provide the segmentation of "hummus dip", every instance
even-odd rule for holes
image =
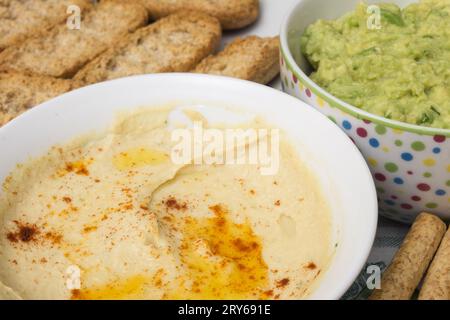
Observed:
[[[428,127],[450,129],[450,0],[423,0],[408,6],[402,10],[397,5],[382,3],[377,5],[378,10],[363,3],[359,4],[355,10],[334,21],[319,20],[308,27],[301,39],[301,50],[315,70],[311,75],[311,79],[333,95],[354,106],[386,118]]]
[[[290,299],[307,297],[315,287],[329,264],[334,252],[330,209],[315,176],[297,156],[284,136],[280,142],[280,167],[276,175],[261,175],[257,165],[178,165],[173,163],[170,156],[173,145],[167,123],[171,109],[144,110],[121,116],[106,133],[88,135],[49,150],[47,154],[18,165],[5,180],[0,198],[0,284],[5,298],[17,295],[25,299]],[[255,122],[248,126],[261,126]]]

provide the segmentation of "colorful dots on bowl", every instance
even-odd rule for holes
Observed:
[[[407,203],[402,203],[401,206],[401,208],[408,210],[410,210],[414,207],[413,206]]]
[[[423,191],[425,192],[430,190],[431,188],[428,184],[424,183],[420,183],[417,185],[417,189],[421,190],[419,191]]]
[[[324,107],[325,105],[325,104],[324,100],[319,97],[317,97],[317,103],[320,107]]]
[[[432,158],[428,158],[424,160],[423,159],[423,164],[428,167],[431,167],[435,165],[436,163],[436,161]]]
[[[441,135],[435,135],[433,138],[435,142],[440,143],[441,143],[445,142],[446,138],[445,136]]]
[[[368,134],[366,129],[365,129],[361,127],[357,128],[356,132],[359,137],[363,138],[367,137]]]
[[[380,145],[379,141],[375,138],[371,138],[370,140],[369,138],[369,144],[374,148],[378,148]]]
[[[367,160],[370,166],[375,167],[378,165],[377,159],[376,161],[374,158],[370,158],[370,156]]]
[[[376,133],[381,134],[379,135],[384,135],[387,131],[386,127],[382,125],[376,125],[375,128]]]
[[[423,142],[419,141],[416,141],[411,144],[411,148],[416,151],[421,151],[425,150],[425,144]]]
[[[386,166],[384,166],[387,171],[393,173],[398,171],[398,167],[395,163],[389,162],[384,165]]]
[[[282,79],[286,81],[285,85],[287,92],[301,99],[325,115],[340,126],[363,154],[372,173],[379,199],[380,213],[396,220],[411,223],[418,212],[429,210],[436,213],[450,212],[450,134],[441,134],[441,131],[430,134],[430,128],[412,130],[399,124],[393,125],[376,117],[370,119],[354,110],[349,110],[338,102],[318,94],[314,87],[305,84],[303,75],[297,74],[285,63],[282,67]]]
[[[311,98],[312,94],[311,90],[308,88],[305,90],[306,95],[310,98]]]
[[[427,178],[431,178],[432,177],[432,173],[428,172],[425,172],[423,175],[423,177]]]
[[[437,204],[433,202],[430,202],[425,205],[425,206],[430,209],[434,209],[438,207],[438,206]]]
[[[345,120],[342,122],[342,124],[343,128],[347,130],[351,130],[352,126],[352,125],[349,121]]]
[[[401,158],[405,161],[412,161],[414,157],[413,156],[412,154],[408,152],[405,152],[401,154]]]

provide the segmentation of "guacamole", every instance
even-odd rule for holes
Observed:
[[[378,4],[380,18],[377,23],[368,5],[360,3],[355,10],[334,21],[319,20],[307,28],[301,39],[302,52],[315,70],[311,75],[313,81],[335,96],[359,108],[386,118],[429,127],[450,129],[450,0],[423,0],[402,9],[392,4]],[[368,25],[368,20],[375,23]]]

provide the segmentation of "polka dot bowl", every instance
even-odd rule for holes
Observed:
[[[331,95],[317,85],[307,76],[311,71],[310,67],[300,50],[300,37],[307,26],[318,19],[334,19],[352,10],[358,1],[301,0],[292,11],[282,27],[281,34],[281,54],[280,59],[282,84],[284,92],[299,98],[320,111],[347,133],[364,156],[371,170],[377,189],[380,215],[405,223],[412,223],[418,213],[425,211],[437,214],[446,220],[450,220],[450,130],[427,128],[391,120],[371,114],[350,105]],[[401,5],[409,1],[394,1]]]

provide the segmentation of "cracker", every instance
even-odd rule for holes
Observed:
[[[219,19],[223,28],[226,29],[238,29],[249,25],[258,19],[259,11],[259,0],[217,0],[213,1],[207,0],[140,0],[148,9],[150,14],[154,19],[158,19],[176,12],[180,10],[196,10],[204,12]]]
[[[76,5],[82,10],[90,8],[91,4],[91,0],[2,0],[0,3],[0,52],[7,47],[20,42],[33,35],[39,34],[64,21],[68,18],[67,10],[70,5]]]
[[[17,116],[33,107],[54,97],[73,89],[74,83],[70,80],[60,79],[44,76],[29,75],[15,72],[2,72],[0,75],[0,126],[2,126]]]
[[[185,72],[190,70],[205,57],[213,52],[220,43],[221,35],[221,29],[218,20],[203,13],[192,11],[182,11],[164,18],[144,28],[138,30],[85,66],[74,78],[85,84],[89,84],[131,75],[168,72]]]
[[[65,22],[37,37],[30,38],[18,45],[7,48],[0,55],[0,71],[7,70],[12,70],[29,73],[65,78],[70,78],[89,61],[94,58],[124,36],[142,26],[147,22],[148,16],[144,7],[136,3],[109,0],[103,1],[92,9],[82,14],[81,28],[77,30],[72,30],[68,28]]]
[[[193,71],[197,73],[215,74],[243,79],[265,84],[266,84],[279,74],[279,41],[278,37],[268,38],[262,38],[255,36],[250,36],[242,39],[238,37],[222,51],[216,55],[210,56],[204,59]]]

